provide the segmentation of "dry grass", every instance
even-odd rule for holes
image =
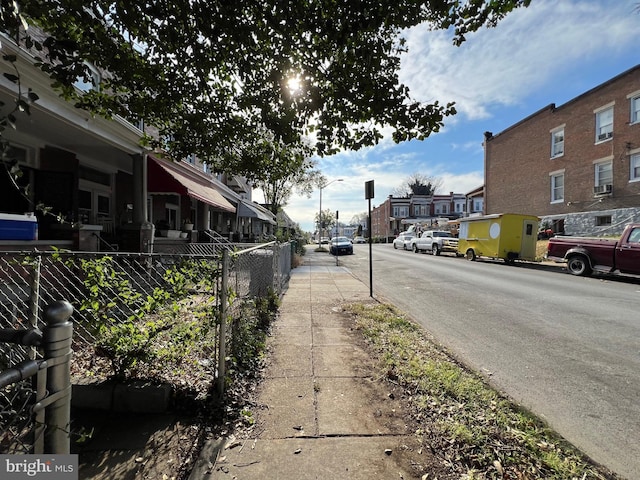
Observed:
[[[541,261],[544,259],[547,252],[548,240],[539,240],[537,241],[536,250],[536,259],[537,261]]]
[[[447,465],[449,471],[445,478],[501,479],[527,480],[550,479],[558,480],[617,479],[616,475],[604,468],[593,464],[582,453],[559,436],[542,421],[490,387],[485,380],[459,363],[445,350],[431,341],[421,327],[411,321],[399,310],[388,304],[355,304],[345,305],[345,311],[352,315],[355,327],[366,338],[372,354],[389,380],[403,388],[409,396],[412,413],[411,422],[422,441],[441,461],[433,466]]]
[[[300,255],[296,253],[293,255],[292,264],[292,268],[296,268],[300,266],[304,263],[303,256]]]

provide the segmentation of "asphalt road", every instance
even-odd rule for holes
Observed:
[[[554,429],[592,458],[630,480],[640,478],[640,279],[574,277],[562,271],[561,267],[530,264],[506,265],[500,262],[482,261],[472,262],[444,254],[438,257],[393,249],[390,244],[372,245],[374,296],[393,304],[409,314],[457,357],[475,370],[485,375],[495,387],[548,422]],[[369,245],[354,245],[355,255],[339,257],[340,264],[349,268],[360,280],[369,285]]]

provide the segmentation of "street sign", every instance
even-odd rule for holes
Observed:
[[[375,181],[372,180],[365,182],[365,199],[370,199],[374,198],[374,182]]]

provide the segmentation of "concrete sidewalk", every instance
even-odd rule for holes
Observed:
[[[336,258],[309,245],[303,266],[294,269],[269,341],[269,365],[253,413],[257,421],[248,438],[222,439],[208,444],[203,451],[190,479],[328,479],[417,478],[406,454],[415,439],[403,420],[399,400],[379,380],[379,374],[364,349],[361,334],[351,330],[349,319],[341,313],[341,303],[353,301],[370,302],[368,286],[353,277],[347,269],[336,265]]]

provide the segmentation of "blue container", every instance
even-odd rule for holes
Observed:
[[[28,241],[37,240],[38,234],[37,218],[32,214],[28,214],[22,215],[16,214],[0,213],[0,240],[26,240]]]

